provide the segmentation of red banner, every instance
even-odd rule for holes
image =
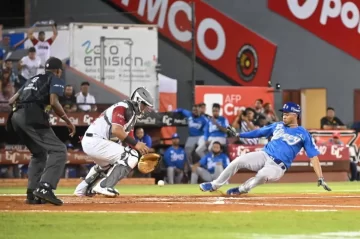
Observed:
[[[0,152],[0,164],[28,164],[31,158],[31,154],[28,150],[18,151],[11,151],[5,150]],[[93,163],[93,160],[83,152],[68,152],[67,154],[68,158],[66,163],[69,164],[89,164]]]
[[[273,11],[292,21],[306,29],[324,40],[346,52],[356,58],[360,60],[360,51],[358,44],[360,41],[360,15],[359,11],[360,7],[360,0],[300,0],[281,0],[268,0],[268,7]]]
[[[19,145],[12,146],[8,146],[6,150],[0,151],[0,164],[28,164],[31,158],[31,154],[25,146]],[[350,156],[348,146],[326,145],[318,145],[320,153],[321,153],[319,157],[320,161],[338,161],[349,160]],[[245,154],[251,152],[262,150],[263,145],[251,146],[247,145],[243,145],[230,144],[228,147],[228,153],[230,160],[234,160],[237,157]],[[82,152],[71,151],[67,153],[68,158],[67,163],[70,164],[88,164],[93,163],[93,160],[88,156]],[[296,156],[295,162],[308,162],[309,159],[303,150]]]
[[[98,112],[92,112],[88,113],[69,113],[68,116],[70,121],[76,126],[88,126],[101,114]],[[66,123],[61,118],[54,114],[49,114],[49,119],[50,125],[55,126],[66,126]],[[9,114],[8,112],[0,112],[0,125],[5,125],[6,122]]]
[[[276,46],[266,39],[230,18],[204,1],[195,1],[195,11],[196,51],[197,57],[231,79],[241,85],[250,86],[267,86],[271,76],[276,50]],[[191,23],[192,13],[191,4],[192,0],[110,0],[113,5],[130,13],[144,23],[157,25],[161,34],[173,42],[189,51],[191,50]]]
[[[221,114],[228,119],[231,124],[238,112],[241,107],[254,107],[255,101],[258,99],[262,99],[265,103],[269,103],[273,105],[274,99],[274,93],[267,87],[247,87],[225,86],[196,86],[195,91],[195,102],[198,103],[204,102],[207,106],[207,114],[212,115],[211,111],[211,107],[213,103],[219,103],[221,106]]]
[[[319,157],[320,161],[334,161],[345,160],[349,161],[350,157],[349,151],[349,147],[347,146],[329,145],[318,145],[318,146],[320,153]],[[242,145],[230,144],[232,145],[228,145],[228,153],[230,160],[234,160],[237,157],[245,154],[250,152],[259,151],[263,149],[264,145],[251,146],[249,145]],[[302,149],[296,157],[294,162],[298,162],[309,161],[309,159],[303,149]]]

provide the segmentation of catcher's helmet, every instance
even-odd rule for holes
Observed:
[[[143,87],[139,87],[133,92],[130,98],[131,98],[131,100],[139,103],[143,103],[148,106],[151,107],[153,107],[154,101],[151,95],[148,90],[147,90]]]
[[[281,112],[286,113],[296,113],[299,118],[301,113],[301,109],[300,105],[297,104],[292,102],[288,102],[283,105],[282,109],[278,110]]]

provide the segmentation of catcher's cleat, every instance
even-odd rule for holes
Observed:
[[[211,192],[216,191],[213,187],[211,183],[209,182],[205,183],[201,183],[199,186],[200,190],[204,192]]]
[[[101,182],[105,179],[102,179],[96,184],[92,190],[92,193],[100,194],[111,197],[115,197],[119,195],[119,191],[114,188],[110,187],[101,187]]]
[[[246,194],[247,192],[242,190],[241,191],[239,187],[235,187],[237,188],[232,188],[226,191],[228,192],[225,194],[230,195],[237,195]]]

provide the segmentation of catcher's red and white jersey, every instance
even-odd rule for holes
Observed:
[[[130,133],[133,137],[133,129],[137,119],[135,112],[132,105],[126,101],[121,101],[111,106],[104,111],[89,127],[85,133],[90,133],[95,134],[100,137],[107,139],[114,138],[111,134],[111,124],[115,124],[123,126],[125,132],[129,134]]]

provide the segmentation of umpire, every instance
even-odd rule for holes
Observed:
[[[56,188],[64,169],[67,158],[67,150],[65,144],[56,136],[51,127],[49,121],[49,117],[45,110],[46,106],[50,105],[56,114],[65,121],[70,131],[70,136],[73,137],[75,133],[75,126],[71,123],[59,102],[59,97],[63,96],[64,88],[64,81],[60,79],[62,72],[62,60],[52,57],[45,63],[45,73],[39,74],[28,80],[24,85],[8,102],[14,107],[8,119],[7,126],[8,131],[13,130],[32,153],[32,157],[29,164],[28,175],[28,182],[26,203],[31,204],[39,204],[47,202],[57,205],[63,205],[62,200],[58,199],[53,192]]]

